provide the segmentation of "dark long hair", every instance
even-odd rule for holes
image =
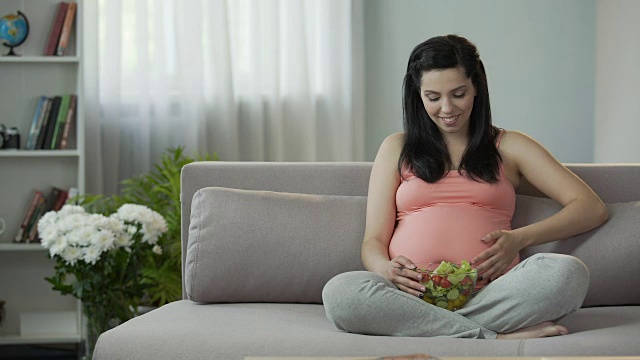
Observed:
[[[403,83],[403,114],[404,142],[398,164],[398,169],[401,175],[403,166],[407,167],[419,178],[432,184],[445,176],[452,166],[450,155],[444,140],[437,126],[430,118],[425,109],[420,94],[420,84],[423,73],[433,70],[446,69],[459,67],[463,69],[466,76],[471,79],[476,91],[476,96],[469,120],[469,140],[461,161],[458,172],[465,170],[470,178],[477,181],[483,180],[489,183],[498,182],[499,166],[502,159],[495,145],[495,140],[499,132],[492,124],[486,73],[475,45],[464,38],[456,35],[447,35],[431,38],[416,46],[411,53]]]

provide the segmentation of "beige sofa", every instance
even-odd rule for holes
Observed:
[[[366,199],[371,163],[322,163],[196,162],[184,167],[182,173],[183,299],[131,320],[101,335],[95,350],[95,359],[242,359],[247,356],[374,356],[422,353],[444,356],[640,355],[640,208],[640,165],[567,165],[596,191],[607,204],[610,211],[610,221],[593,231],[565,240],[527,249],[521,253],[523,258],[537,252],[554,252],[571,254],[583,260],[591,271],[591,284],[583,308],[559,321],[572,331],[566,336],[525,340],[491,340],[370,336],[340,332],[325,316],[321,295],[324,284],[337,273],[363,269],[359,255],[364,226]],[[516,228],[553,214],[560,207],[525,183],[520,186],[513,224]]]

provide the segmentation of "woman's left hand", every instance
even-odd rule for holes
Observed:
[[[503,274],[522,248],[521,243],[516,234],[511,230],[496,230],[484,236],[480,241],[486,243],[495,242],[491,247],[477,255],[471,262],[472,265],[477,265],[478,273],[484,279],[494,280]]]

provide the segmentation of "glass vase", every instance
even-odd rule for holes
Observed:
[[[83,302],[82,307],[83,308],[84,330],[86,335],[84,338],[84,359],[88,360],[92,359],[96,344],[98,339],[102,333],[116,326],[118,321],[114,317],[104,306]]]

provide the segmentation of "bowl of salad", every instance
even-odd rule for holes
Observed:
[[[441,263],[417,264],[417,268],[415,271],[421,273],[423,277],[420,282],[426,289],[423,300],[436,306],[452,311],[458,310],[465,305],[472,293],[476,284],[477,276],[477,269],[472,268],[469,262],[463,260],[460,264],[454,264],[450,262],[442,261]]]

